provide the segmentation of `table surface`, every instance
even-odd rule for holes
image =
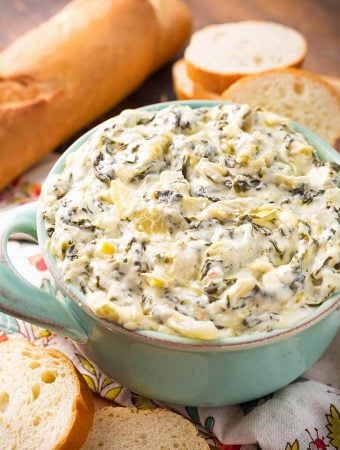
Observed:
[[[309,44],[309,52],[304,64],[306,69],[330,75],[340,76],[340,0],[334,0],[193,0],[185,0],[193,11],[195,29],[200,28],[208,24],[239,20],[258,19],[277,21],[295,28],[304,34]],[[0,0],[0,50],[26,31],[34,27],[51,16],[70,0]],[[125,108],[136,107],[156,102],[174,99],[171,80],[171,62],[152,76],[133,94],[102,117],[98,118],[93,125]],[[335,355],[339,343],[340,335],[338,335],[337,340],[318,364],[309,371],[308,375],[323,382],[330,383],[334,386],[339,384],[338,370],[339,358]],[[106,402],[96,399],[96,407],[100,406]],[[332,379],[328,379],[330,371],[334,374]]]
[[[203,27],[207,24],[250,19],[261,19],[275,21],[294,27],[306,36],[309,46],[309,51],[303,67],[307,69],[329,75],[340,76],[340,0],[204,0],[184,0],[192,8],[195,29]],[[0,0],[0,50],[26,31],[34,27],[51,16],[70,0]],[[90,127],[126,108],[132,108],[161,101],[171,100],[175,98],[172,88],[171,77],[171,62],[152,76],[134,93],[117,106],[96,120]],[[67,147],[68,141],[61,149]]]

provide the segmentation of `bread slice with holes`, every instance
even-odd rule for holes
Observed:
[[[215,25],[211,25],[194,33],[184,55],[189,77],[195,82],[200,84],[207,89],[217,93],[221,93],[240,77],[272,69],[288,67],[296,67],[300,66],[307,53],[307,43],[302,34],[291,28],[277,23],[262,21],[242,21]]]
[[[14,339],[0,343],[0,444],[1,450],[45,450],[80,449],[84,443],[93,424],[94,410],[92,395],[88,387],[69,359],[59,351],[47,348],[37,347],[21,339]]]
[[[202,86],[198,83],[196,83],[190,79],[187,73],[186,67],[184,59],[180,59],[173,65],[172,70],[173,82],[173,86],[176,96],[180,100],[198,100],[203,99],[216,100],[220,100],[220,96],[213,92],[208,90]]]
[[[253,107],[257,106],[294,120],[310,129],[334,146],[340,134],[340,98],[338,92],[321,77],[315,74],[297,69],[283,69],[243,78],[228,88],[222,95],[223,100],[241,103],[246,103]]]
[[[139,410],[135,408],[113,407],[109,406],[96,411],[94,424],[93,428],[83,450],[92,450],[96,449],[107,450],[170,450],[174,449],[189,450],[209,450],[209,446],[204,439],[198,436],[196,428],[187,420],[178,414],[163,409],[143,410]]]

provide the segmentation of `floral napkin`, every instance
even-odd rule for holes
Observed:
[[[200,432],[207,440],[210,445],[222,450],[313,450],[340,449],[340,335],[337,336],[338,345],[334,344],[325,355],[306,375],[311,378],[322,380],[325,384],[302,377],[283,389],[259,399],[238,405],[213,408],[180,407],[173,405],[164,405],[131,392],[101,372],[97,366],[80,354],[71,340],[4,314],[0,312],[0,342],[13,338],[22,337],[38,345],[55,347],[67,354],[82,374],[90,388],[96,393],[105,398],[125,406],[133,405],[141,409],[163,406],[176,411],[187,417],[196,424]],[[37,199],[40,193],[41,183],[58,155],[47,156],[41,163],[0,193],[0,221],[6,221],[6,209]],[[9,253],[19,272],[34,284],[55,294],[56,289],[36,244],[22,241],[10,241],[9,246]]]

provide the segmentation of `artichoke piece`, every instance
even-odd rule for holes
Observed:
[[[135,224],[137,231],[144,232],[149,235],[151,234],[168,233],[168,228],[165,221],[164,217],[159,209],[153,208],[148,209],[143,209],[139,211],[132,214],[132,220]]]

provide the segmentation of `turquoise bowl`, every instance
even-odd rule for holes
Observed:
[[[192,406],[217,406],[248,401],[272,392],[286,385],[298,377],[319,358],[334,338],[340,326],[339,293],[314,309],[306,319],[291,327],[266,333],[259,333],[221,339],[207,342],[145,330],[129,331],[116,324],[97,317],[90,311],[81,293],[63,280],[54,258],[46,249],[46,234],[39,203],[33,203],[11,210],[1,225],[0,276],[0,310],[7,313],[71,338],[82,352],[108,375],[133,391],[161,401]],[[64,298],[57,298],[33,286],[19,275],[8,256],[7,245],[9,237],[18,232],[27,234],[38,240],[47,265]],[[338,153],[321,139],[303,127],[293,124],[317,150],[320,159],[340,162]],[[47,178],[63,170],[66,156],[79,148],[98,127],[96,127],[77,140],[59,159]],[[178,102],[194,108],[212,106],[221,102],[195,101]],[[177,102],[169,102],[149,106],[145,109],[157,110]]]

